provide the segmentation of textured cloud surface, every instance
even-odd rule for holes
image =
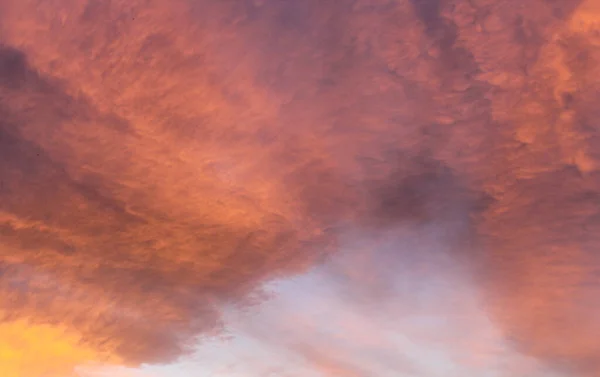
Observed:
[[[3,327],[24,326],[70,335],[47,342],[82,349],[81,360],[116,360],[128,365],[171,361],[188,351],[196,336],[220,330],[223,305],[247,306],[261,300],[254,290],[268,279],[302,273],[339,249],[343,235],[399,232],[406,227],[439,224],[456,235],[443,252],[460,261],[483,291],[484,308],[503,333],[522,353],[579,373],[600,373],[599,258],[596,254],[600,239],[600,139],[597,102],[600,98],[600,3],[595,0],[373,0],[369,1],[197,0],[0,0],[0,311]],[[25,370],[31,362],[19,357],[9,359],[22,365],[22,377],[63,372],[64,365]]]

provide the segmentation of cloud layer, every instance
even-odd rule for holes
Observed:
[[[600,47],[597,1],[374,0],[370,1],[261,1],[1,0],[0,11],[0,310],[6,324],[21,320],[68,329],[80,337],[82,346],[132,365],[170,361],[183,354],[197,335],[219,331],[222,304],[253,305],[253,291],[268,279],[301,273],[339,249],[342,234],[395,232],[417,224],[462,224],[448,251],[471,271],[483,289],[489,315],[524,353],[580,371],[597,371],[600,323],[596,305],[600,203],[598,109]]]

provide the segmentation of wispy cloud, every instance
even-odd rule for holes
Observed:
[[[521,353],[504,337],[502,331],[487,317],[480,290],[461,264],[449,255],[448,250],[453,243],[451,235],[442,231],[439,225],[435,227],[399,229],[392,233],[375,237],[362,235],[360,243],[371,247],[367,250],[358,246],[354,236],[347,239],[339,254],[324,264],[303,275],[270,283],[265,288],[271,296],[270,300],[251,308],[229,308],[225,313],[226,329],[225,337],[205,338],[199,342],[195,354],[174,365],[146,368],[139,371],[140,376],[219,376],[278,376],[301,377],[358,376],[417,376],[426,377],[471,375],[490,376],[566,376],[544,363]]]

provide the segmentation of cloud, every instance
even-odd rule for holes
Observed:
[[[70,332],[66,329],[47,325],[38,325],[22,321],[13,321],[11,322],[3,322],[0,326],[0,334],[2,341],[0,348],[0,364],[3,375],[9,377],[34,376],[62,377],[70,375],[73,364],[94,360],[118,362],[119,360],[108,360],[91,349],[80,345],[77,335]]]
[[[227,339],[206,340],[200,343],[194,356],[176,364],[157,369],[149,368],[144,372],[166,375],[194,376],[200,375],[255,376],[274,375],[312,377],[339,376],[417,376],[424,377],[473,375],[488,376],[566,376],[515,350],[483,310],[480,289],[467,269],[448,252],[455,245],[454,232],[446,232],[453,225],[439,223],[435,225],[417,226],[378,235],[351,232],[345,236],[340,252],[323,264],[300,276],[271,282],[266,287],[272,298],[258,306],[241,311],[235,307],[226,309]]]
[[[325,1],[82,1],[0,1],[0,307],[7,321],[23,320],[73,331],[85,347],[121,358],[126,365],[170,361],[185,353],[198,334],[212,333],[222,326],[222,304],[252,305],[251,293],[268,279],[302,273],[336,250],[348,229],[369,234],[440,222],[456,235],[448,252],[473,272],[484,289],[489,313],[523,351],[545,360],[564,360],[569,367],[595,370],[600,329],[593,301],[597,288],[595,249],[599,208],[597,101],[597,45],[594,1],[530,1],[515,8],[513,1]],[[337,364],[335,357],[322,363]]]

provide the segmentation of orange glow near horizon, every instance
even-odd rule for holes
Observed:
[[[70,376],[75,366],[97,360],[109,361],[103,356],[94,350],[81,344],[77,336],[69,333],[66,329],[49,325],[37,325],[22,321],[6,322],[0,324],[0,368],[3,377],[25,377],[30,376],[61,377]]]

